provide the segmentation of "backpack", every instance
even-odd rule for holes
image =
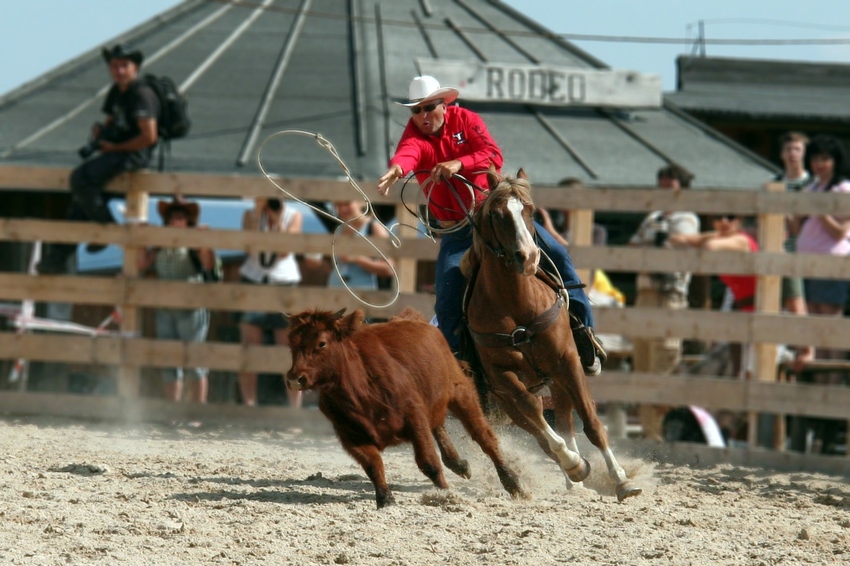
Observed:
[[[170,77],[147,74],[142,77],[142,82],[153,90],[159,101],[160,111],[157,119],[158,135],[161,141],[159,160],[159,171],[164,170],[164,150],[167,145],[170,154],[170,140],[185,137],[191,129],[191,121],[188,110],[188,101],[185,95],[179,92],[175,83]]]
[[[191,121],[188,111],[188,99],[178,91],[177,87],[173,80],[166,76],[157,76],[147,73],[143,78],[143,83],[150,87],[156,95],[160,104],[160,112],[158,118],[158,135],[166,140],[178,139],[186,136],[191,128]]]

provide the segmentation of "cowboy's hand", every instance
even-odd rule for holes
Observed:
[[[389,193],[389,188],[403,175],[403,171],[399,165],[393,164],[383,176],[379,179],[378,190],[379,194],[385,196]]]
[[[443,179],[448,180],[455,174],[461,171],[463,166],[460,160],[453,160],[439,163],[431,170],[431,181],[434,183],[438,183]]]

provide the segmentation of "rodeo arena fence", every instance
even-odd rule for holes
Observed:
[[[627,371],[607,371],[588,380],[596,402],[614,405],[647,403],[742,412],[748,415],[748,443],[736,448],[689,450],[689,457],[702,462],[748,463],[848,473],[850,459],[786,451],[785,416],[847,420],[850,413],[850,388],[792,382],[777,355],[778,344],[798,344],[843,350],[850,342],[850,319],[780,313],[781,277],[850,278],[850,259],[826,255],[788,254],[783,251],[785,214],[831,214],[850,217],[850,199],[836,193],[806,194],[786,192],[783,184],[771,183],[759,188],[686,190],[675,193],[654,188],[600,187],[567,190],[535,185],[534,196],[536,206],[570,210],[570,254],[584,282],[594,268],[612,272],[656,272],[689,271],[696,275],[753,274],[758,277],[755,313],[595,306],[597,331],[604,334],[750,344],[756,356],[748,380],[686,374],[660,375]],[[284,373],[291,365],[288,348],[214,342],[190,343],[141,337],[140,308],[207,308],[218,311],[280,311],[291,313],[318,306],[328,310],[364,308],[367,317],[388,318],[409,305],[429,316],[433,311],[433,295],[416,291],[418,262],[435,260],[439,246],[404,226],[398,230],[402,245],[396,249],[387,239],[369,239],[376,248],[396,261],[399,299],[385,309],[366,306],[342,288],[257,286],[231,282],[203,285],[138,277],[135,252],[148,246],[176,246],[330,254],[332,235],[258,233],[234,230],[190,230],[145,225],[149,195],[180,195],[186,197],[282,197],[278,189],[264,177],[144,172],[122,175],[108,189],[125,195],[127,223],[118,225],[42,220],[0,219],[0,240],[16,242],[89,242],[120,245],[125,251],[120,276],[39,276],[23,273],[0,273],[0,304],[19,304],[17,329],[0,333],[0,360],[10,360],[13,373],[23,360],[116,366],[118,395],[106,396],[27,392],[25,388],[0,390],[0,412],[94,418],[265,420],[329,428],[315,411],[298,411],[281,407],[245,407],[231,403],[174,403],[139,396],[141,367],[206,367],[212,370]],[[646,213],[653,210],[678,210],[710,215],[728,213],[756,217],[760,252],[751,253],[590,245],[595,212]],[[98,327],[77,329],[65,325],[62,332],[32,333],[32,301],[100,305],[113,311]],[[70,170],[57,168],[1,166],[0,190],[64,192]],[[337,201],[354,199],[348,181],[274,178],[293,196],[312,201]],[[335,253],[376,255],[371,243],[353,237],[335,240]],[[772,450],[757,447],[761,414],[773,415]],[[373,190],[367,190],[374,204],[395,204],[399,221],[414,222],[396,196],[381,197]],[[395,291],[363,292],[363,297],[372,305],[390,303]],[[374,190],[377,181],[363,181],[360,185]]]

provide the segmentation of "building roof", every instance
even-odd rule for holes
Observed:
[[[515,65],[548,65],[588,70],[608,68],[600,61],[497,0],[259,0],[251,2],[188,0],[114,39],[142,49],[147,58],[141,71],[171,76],[188,96],[194,126],[189,137],[173,142],[167,170],[230,174],[257,174],[256,154],[260,143],[271,134],[288,128],[317,132],[332,142],[356,179],[379,178],[410,114],[392,102],[406,98],[409,80],[419,72],[417,60],[493,62]],[[656,169],[670,162],[680,163],[696,174],[695,186],[727,187],[758,186],[771,174],[773,166],[664,101],[659,108],[635,109],[509,104],[463,100],[463,84],[459,103],[481,113],[504,153],[506,172],[523,166],[535,183],[554,184],[564,177],[576,177],[591,185],[646,185],[654,182]],[[93,49],[0,98],[0,163],[71,167],[78,162],[76,151],[85,141],[90,125],[101,117],[99,111],[109,81],[99,49]],[[280,136],[262,150],[267,170],[293,178],[335,178],[341,174],[340,166],[308,138]]]
[[[850,122],[850,106],[847,95],[847,86],[850,82],[850,65],[833,63],[680,56],[677,60],[678,87],[676,92],[668,93],[668,98],[683,109],[693,112],[720,114],[736,114],[754,118],[805,119]]]

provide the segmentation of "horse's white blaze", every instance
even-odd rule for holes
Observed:
[[[526,273],[535,273],[540,259],[540,251],[535,243],[532,235],[526,225],[522,215],[524,207],[523,203],[516,197],[511,197],[507,203],[507,208],[511,214],[517,236],[517,242],[519,247],[518,251],[524,254],[528,259],[523,267]]]

